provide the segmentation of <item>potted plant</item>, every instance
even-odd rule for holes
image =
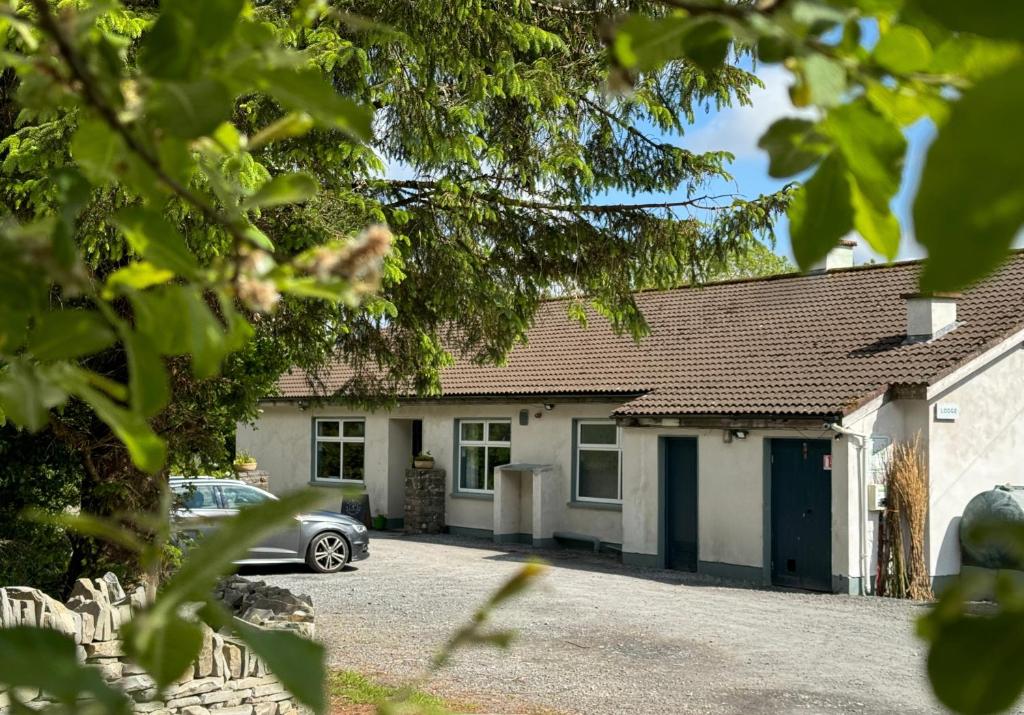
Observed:
[[[386,516],[382,514],[379,514],[373,517],[373,528],[376,530],[385,530],[387,525],[387,520]]]
[[[432,469],[434,466],[434,458],[429,451],[423,451],[415,456],[413,460],[413,466],[418,469]]]
[[[236,456],[233,462],[233,467],[236,472],[250,472],[256,470],[257,466],[257,461],[252,455],[245,452],[239,452]]]

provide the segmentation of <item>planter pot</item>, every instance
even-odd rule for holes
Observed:
[[[237,473],[245,473],[255,471],[257,467],[257,462],[253,461],[251,462],[240,463],[233,465],[234,471]]]
[[[386,517],[382,515],[378,515],[373,518],[373,528],[377,530],[385,530],[387,523]]]
[[[413,463],[414,467],[418,469],[432,469],[434,466],[434,459],[415,459]]]

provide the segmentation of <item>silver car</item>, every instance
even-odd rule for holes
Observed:
[[[341,570],[347,563],[369,558],[369,539],[366,526],[349,516],[329,511],[314,511],[296,516],[294,525],[272,535],[250,550],[247,558],[237,561],[238,565],[251,565],[281,563],[304,563],[317,572],[332,573]],[[240,508],[277,499],[273,494],[236,480],[205,477],[187,478],[173,477],[168,481],[177,501],[174,516],[183,531],[198,534],[216,527],[216,520],[236,514]]]

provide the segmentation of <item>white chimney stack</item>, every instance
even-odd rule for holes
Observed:
[[[906,326],[907,342],[921,342],[938,338],[954,329],[957,325],[957,303],[962,294],[956,293],[913,293],[900,296],[905,300],[907,321]]]
[[[857,245],[856,241],[844,239],[829,252],[824,260],[815,265],[810,272],[817,272],[830,271],[838,269],[850,268],[854,266],[854,249]]]

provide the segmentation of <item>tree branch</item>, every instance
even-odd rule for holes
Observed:
[[[190,190],[165,171],[156,156],[150,152],[118,117],[115,110],[103,95],[88,68],[76,51],[60,24],[51,12],[47,0],[32,0],[32,4],[39,16],[39,27],[53,39],[61,56],[70,69],[73,78],[81,84],[83,96],[98,113],[108,127],[120,136],[128,149],[140,159],[168,189],[198,210],[207,220],[223,226],[236,241],[243,242],[247,240],[241,228],[233,221],[200,196]]]
[[[470,199],[487,201],[497,204],[546,211],[599,215],[631,211],[682,208],[693,208],[712,211],[724,210],[728,207],[706,204],[705,202],[736,198],[737,194],[705,195],[684,200],[632,204],[626,203],[608,204],[586,203],[560,203],[510,197],[490,192],[469,194]],[[404,179],[375,179],[374,182],[384,184],[397,191],[410,190],[433,193],[438,189],[438,182],[430,180]],[[392,208],[417,202],[423,198],[422,194],[408,195],[386,205]]]

